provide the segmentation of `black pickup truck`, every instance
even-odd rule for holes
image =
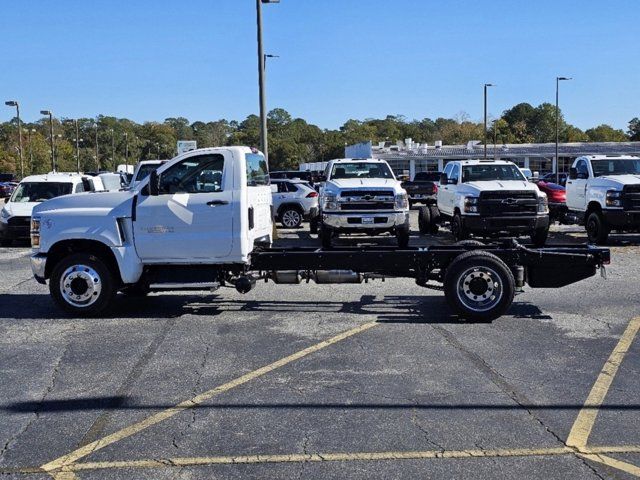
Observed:
[[[439,172],[418,172],[412,181],[406,181],[401,184],[408,194],[410,206],[412,206],[417,203],[421,203],[425,205],[436,204],[436,196],[438,189],[438,183],[441,173]]]

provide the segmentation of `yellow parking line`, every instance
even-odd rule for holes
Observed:
[[[556,447],[554,448],[526,448],[449,450],[405,451],[373,452],[346,452],[303,454],[214,456],[194,457],[183,457],[121,461],[90,462],[74,463],[63,467],[64,472],[73,472],[91,470],[135,468],[154,468],[204,466],[238,464],[291,463],[369,461],[448,459],[518,457],[572,455],[583,450],[567,447]],[[633,453],[640,452],[640,446],[604,446],[584,449],[584,453],[577,453],[585,457],[603,457],[602,453]]]
[[[587,408],[583,408],[579,413],[572,427],[566,442],[567,446],[579,447],[585,447],[596,420],[599,409],[605,398],[616,374],[637,333],[640,328],[640,317],[635,317],[630,322],[616,346],[604,365],[584,404]]]
[[[262,367],[180,403],[175,406],[158,413],[75,450],[41,466],[42,469],[49,472],[59,470],[100,449],[124,439],[170,418],[183,411],[197,406],[217,395],[235,388],[293,362],[311,354],[378,325],[376,322],[370,322],[341,333],[335,336]],[[63,477],[58,480],[68,480]]]
[[[640,468],[632,464],[622,461],[603,455],[598,454],[590,455],[585,455],[581,454],[580,456],[586,459],[612,467],[640,478]]]

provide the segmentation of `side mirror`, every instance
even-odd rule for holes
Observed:
[[[569,179],[574,180],[578,178],[577,170],[575,167],[571,167],[569,170]]]
[[[149,195],[152,196],[159,196],[160,176],[156,170],[154,170],[150,173],[149,178]]]
[[[442,173],[440,176],[440,183],[441,185],[445,185],[448,184],[448,178],[446,173]]]

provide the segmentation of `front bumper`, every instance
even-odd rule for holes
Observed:
[[[0,222],[0,239],[7,240],[30,240],[30,226],[18,225],[20,226],[11,226],[4,222]]]
[[[47,255],[43,253],[35,253],[30,258],[32,271],[35,278],[38,283],[45,284],[45,274]]]
[[[640,211],[627,211],[620,209],[603,209],[602,212],[606,222],[613,227],[629,229],[636,229],[640,228]]]
[[[502,216],[498,217],[492,217],[467,215],[463,217],[464,226],[473,233],[490,233],[494,234],[502,232],[528,232],[549,227],[549,215],[540,215],[533,217]]]
[[[322,216],[322,222],[327,226],[337,230],[361,231],[390,230],[403,224],[408,221],[409,213],[407,212],[370,213],[354,212],[327,213],[323,211]]]

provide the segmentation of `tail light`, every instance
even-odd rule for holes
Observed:
[[[313,198],[318,197],[318,193],[314,191],[312,192],[311,192],[305,197],[308,198]]]
[[[438,186],[435,182],[433,185],[433,194],[437,194],[438,190]]]

